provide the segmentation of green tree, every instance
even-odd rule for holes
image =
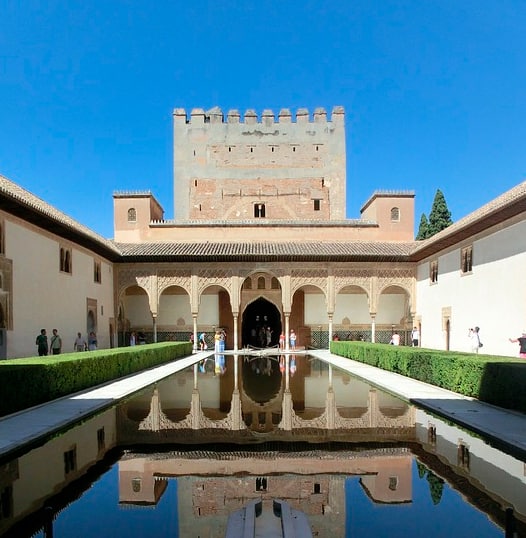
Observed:
[[[421,240],[425,239],[430,236],[429,235],[429,225],[427,217],[424,212],[422,213],[417,236],[416,235],[416,240]]]
[[[432,236],[451,225],[452,224],[451,213],[448,208],[443,193],[438,189],[436,192],[429,218],[428,233],[428,237]]]
[[[431,498],[434,505],[436,505],[440,503],[442,497],[444,485],[444,480],[437,476],[432,472],[428,470],[426,478],[429,486]]]

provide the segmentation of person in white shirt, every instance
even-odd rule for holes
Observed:
[[[417,347],[419,346],[419,342],[420,336],[418,328],[415,326],[412,331],[411,335],[412,345],[413,347]]]

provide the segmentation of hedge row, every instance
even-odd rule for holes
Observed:
[[[443,388],[504,408],[526,413],[526,361],[523,359],[457,352],[433,350],[429,349],[349,341],[332,341],[329,347],[332,353]]]
[[[72,353],[39,357],[0,361],[0,417],[110,381],[192,354],[192,344],[188,342],[164,342],[153,344],[129,347]]]

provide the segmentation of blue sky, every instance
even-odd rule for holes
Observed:
[[[526,178],[526,2],[519,0],[436,0],[218,1],[108,1],[4,0],[0,6],[0,172],[105,237],[113,237],[113,191],[151,189],[165,210],[165,218],[173,218],[172,112],[175,107],[206,108],[272,110],[345,106],[347,133],[347,217],[358,218],[361,207],[375,189],[416,191],[416,226],[423,212],[429,214],[436,189],[441,189],[456,221]]]

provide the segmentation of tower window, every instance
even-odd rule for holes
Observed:
[[[257,218],[264,218],[265,216],[265,204],[259,203],[258,203],[254,205],[254,217]]]
[[[393,207],[391,210],[391,221],[394,222],[399,222],[400,220],[400,209],[397,207]]]
[[[314,204],[314,211],[319,211],[321,206],[320,200],[319,199],[315,199],[313,200]]]
[[[137,218],[136,208],[129,208],[128,211],[127,215],[128,217],[128,222],[136,222]]]

